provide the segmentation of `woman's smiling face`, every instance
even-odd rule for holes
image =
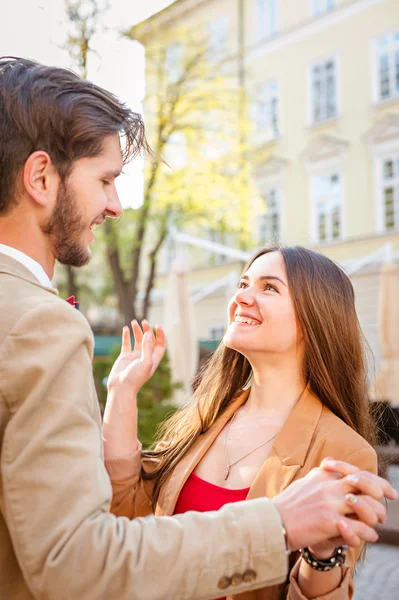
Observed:
[[[287,279],[283,258],[279,252],[270,252],[262,255],[255,260],[241,278],[237,290],[228,305],[228,328],[223,340],[226,346],[239,352],[248,358],[255,353],[262,353],[283,354],[295,351],[302,336],[299,330]]]

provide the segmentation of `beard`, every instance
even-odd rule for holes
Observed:
[[[51,238],[56,259],[62,264],[76,267],[80,267],[87,264],[91,259],[91,253],[89,247],[82,242],[84,234],[88,227],[79,213],[79,207],[75,196],[65,183],[65,181],[61,181],[59,189],[55,208],[48,222],[42,227],[42,231]]]

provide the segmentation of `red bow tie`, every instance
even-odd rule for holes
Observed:
[[[75,296],[71,296],[66,299],[66,302],[70,303],[73,307],[79,310],[80,304],[80,302],[76,300],[75,301]]]

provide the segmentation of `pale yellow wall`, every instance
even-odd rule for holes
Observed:
[[[272,156],[287,162],[279,175],[282,187],[284,214],[284,242],[290,244],[297,243],[313,247],[344,264],[366,256],[390,242],[395,251],[399,253],[399,232],[381,235],[376,230],[375,176],[372,150],[367,137],[372,127],[388,113],[399,114],[399,98],[377,107],[372,97],[373,67],[372,41],[399,28],[399,0],[383,0],[379,2],[338,0],[336,10],[315,19],[311,18],[311,0],[280,0],[277,20],[279,31],[273,39],[258,42],[255,35],[254,0],[245,0],[246,78],[249,99],[253,97],[257,84],[276,77],[280,86],[280,112],[281,136],[268,146]],[[343,220],[345,237],[342,241],[312,246],[310,235],[309,176],[305,154],[311,142],[326,134],[347,143],[343,154],[344,198]],[[338,60],[339,117],[330,123],[312,126],[307,123],[309,96],[307,73],[313,61],[335,56]],[[378,359],[378,269],[374,269],[358,273],[353,277],[361,323]],[[225,13],[229,13],[230,33],[231,69],[236,67],[238,0],[207,0],[186,15],[183,22],[199,25]],[[195,305],[195,312],[201,337],[211,324],[222,323],[225,317],[225,295],[222,291]],[[215,267],[206,266],[207,254],[201,250],[192,250],[191,254],[194,270],[190,275],[190,285],[196,288],[201,282],[205,285],[221,277],[232,268],[231,264]],[[335,23],[336,15],[342,15],[349,7],[355,12]],[[164,287],[165,278],[160,277],[157,284],[159,290]],[[155,306],[152,315],[160,315],[160,307]]]
[[[280,83],[281,95],[282,135],[273,148],[273,152],[289,161],[289,166],[285,177],[284,196],[286,200],[286,243],[309,243],[309,195],[306,162],[302,157],[308,145],[317,135],[324,134],[335,136],[348,142],[348,152],[345,158],[344,227],[346,237],[372,234],[375,230],[373,168],[366,136],[375,121],[385,112],[399,112],[399,101],[394,102],[388,107],[374,107],[372,103],[372,82],[371,41],[392,30],[392,24],[396,22],[399,29],[399,1],[388,0],[366,11],[294,43],[269,51],[266,42],[262,53],[259,49],[248,56],[248,64],[254,82],[276,77]],[[307,124],[308,87],[307,76],[309,66],[315,61],[335,55],[338,60],[338,96],[340,100],[339,117],[330,125],[320,125],[312,127]]]

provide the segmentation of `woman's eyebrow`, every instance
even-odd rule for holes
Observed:
[[[276,280],[283,284],[283,285],[287,287],[287,285],[282,279],[277,276],[273,275],[266,275],[258,278],[260,281],[269,280]],[[240,282],[242,280],[249,280],[249,276],[245,275],[244,275],[240,278]]]

